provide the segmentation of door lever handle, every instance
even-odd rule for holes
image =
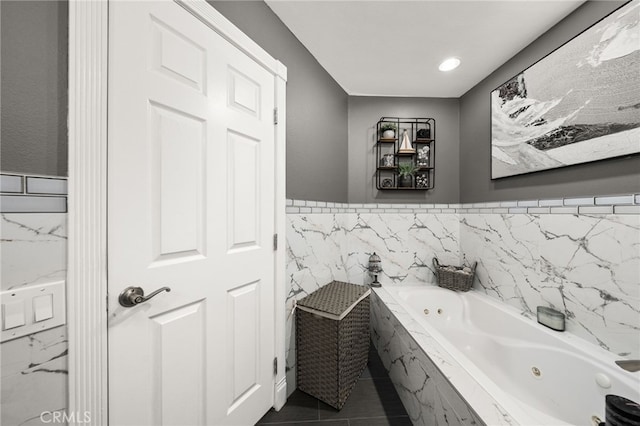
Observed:
[[[140,287],[130,286],[123,290],[120,294],[118,299],[121,306],[126,307],[132,307],[147,301],[160,293],[165,291],[170,293],[171,289],[168,287],[163,287],[153,292],[145,297],[144,294],[144,290]]]

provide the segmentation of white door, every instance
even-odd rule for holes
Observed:
[[[109,36],[108,187],[109,377],[109,417],[111,425],[253,425],[274,403],[274,254],[272,240],[274,229],[274,75],[254,62],[174,1],[140,2],[116,1],[110,3]],[[147,295],[166,285],[170,290],[132,307],[121,307],[117,296],[128,286],[141,287]]]

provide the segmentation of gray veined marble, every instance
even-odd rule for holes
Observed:
[[[25,336],[0,344],[0,368],[2,385],[0,393],[1,414],[0,423],[8,425],[41,425],[40,415],[44,412],[65,411],[67,406],[67,361],[68,357],[67,348],[66,325]],[[47,214],[28,213],[24,214],[2,214],[0,226],[0,248],[2,256],[1,290],[8,290],[31,285],[63,280],[66,278],[66,214]]]
[[[383,270],[378,279],[385,285],[396,285],[434,282],[431,259],[435,255],[447,262],[459,263],[459,221],[457,215],[434,215],[425,213],[379,214],[338,213],[334,214],[287,214],[287,275],[289,279],[286,304],[287,314],[286,331],[287,349],[287,381],[291,390],[295,389],[295,332],[292,311],[295,301],[307,295],[333,280],[347,281],[358,284],[370,283],[372,278],[367,270],[369,256],[374,252],[381,253]]]
[[[551,306],[567,315],[567,330],[612,352],[625,356],[637,357],[640,352],[640,217],[628,215],[463,215],[461,219],[462,254],[469,259],[479,259],[475,288],[522,310],[525,314],[534,318],[536,305]]]
[[[66,224],[66,213],[48,213],[44,214],[32,213],[8,213],[0,215],[0,240],[2,251],[2,266],[0,290],[8,290],[30,285],[64,280],[66,276],[66,249],[67,245]]]
[[[416,213],[412,214],[403,213],[401,214],[356,214],[346,216],[348,233],[347,238],[349,250],[348,269],[348,279],[356,283],[368,283],[370,279],[366,270],[368,257],[372,251],[381,254],[383,272],[380,277],[381,283],[389,285],[400,285],[404,283],[434,283],[432,260],[434,255],[447,262],[459,263],[460,259],[459,252],[459,222],[456,215]]]
[[[372,340],[389,375],[414,425],[436,426],[447,425],[485,425],[479,416],[451,385],[437,366],[447,365],[448,370],[460,368],[451,364],[446,355],[439,357],[435,351],[437,344],[428,345],[434,352],[427,356],[413,337],[427,341],[431,337],[421,332],[406,329],[415,321],[388,297],[382,300],[385,294],[383,290],[372,295],[372,314],[371,318]],[[496,403],[484,393],[483,406],[488,408],[490,424],[510,425],[514,422],[507,414],[497,414],[502,409],[496,405],[496,411],[490,408]],[[469,381],[472,391],[475,384]]]
[[[431,258],[436,255],[442,263],[458,264],[465,260],[478,262],[477,277],[473,287],[518,308],[534,322],[536,305],[551,306],[567,315],[567,330],[614,353],[637,358],[640,354],[640,216],[633,214],[578,214],[577,207],[551,207],[551,213],[537,214],[509,214],[502,211],[491,213],[430,213],[426,212],[374,213],[287,214],[287,272],[289,279],[287,303],[287,366],[290,389],[294,388],[295,353],[292,309],[294,302],[334,279],[363,284],[371,282],[371,277],[367,271],[368,258],[374,250],[381,257],[383,273],[378,275],[383,286],[408,284],[435,283]],[[568,209],[572,211],[553,214],[554,209]]]

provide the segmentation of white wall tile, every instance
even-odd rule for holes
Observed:
[[[564,204],[563,199],[543,199],[539,200],[539,206],[544,207],[550,207],[563,206]]]
[[[576,207],[551,207],[550,210],[551,214],[578,214],[578,208]]]
[[[613,214],[613,206],[609,206],[605,205],[606,206],[579,206],[578,209],[578,213],[581,214]]]
[[[546,214],[550,213],[550,207],[528,207],[527,209],[527,213],[532,214]]]
[[[14,195],[2,195],[0,198],[0,212],[5,213],[64,213],[67,209],[66,197],[40,196]]]
[[[640,206],[634,205],[636,206],[615,206],[613,211],[617,214],[640,214]]]
[[[3,174],[0,177],[0,192],[9,193],[20,193],[24,192],[23,176]]]
[[[634,204],[634,195],[626,195],[624,196],[611,196],[595,197],[595,205],[613,205],[630,204]]]
[[[581,198],[564,198],[564,205],[567,206],[591,205],[594,205],[594,197],[583,197]]]
[[[67,179],[47,178],[26,176],[26,193],[33,194],[42,194],[63,195],[67,195]]]
[[[512,214],[518,214],[527,213],[527,208],[525,207],[513,207],[509,208],[509,213]]]

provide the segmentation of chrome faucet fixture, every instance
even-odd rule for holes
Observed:
[[[640,360],[618,360],[614,362],[622,368],[627,371],[631,372],[635,372],[640,371]]]

